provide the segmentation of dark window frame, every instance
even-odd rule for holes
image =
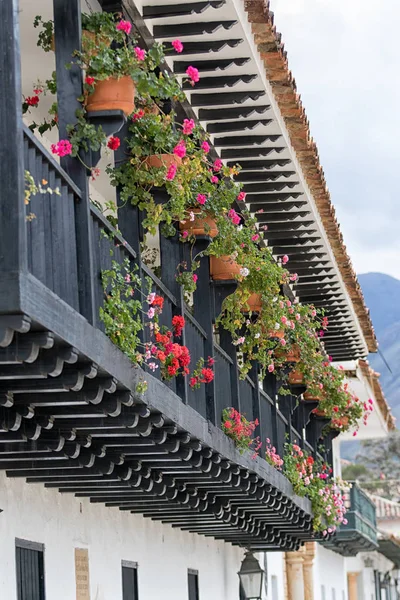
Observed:
[[[122,590],[122,600],[139,600],[138,575],[138,563],[134,561],[122,560],[121,563]],[[132,584],[134,589],[124,589],[124,569],[134,571],[133,580]]]
[[[200,600],[199,585],[199,571],[194,569],[188,568],[187,572],[188,586],[188,600]],[[194,579],[194,595],[190,592],[192,592],[191,578],[193,577]]]

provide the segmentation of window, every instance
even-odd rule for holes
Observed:
[[[326,600],[325,586],[323,585],[321,585],[321,600]]]
[[[137,575],[138,567],[137,563],[128,561],[122,561],[122,596],[123,600],[138,600],[138,577]]]
[[[45,600],[44,562],[44,545],[19,539],[16,539],[16,563],[17,585],[17,596],[18,600]]]
[[[198,575],[198,571],[196,571],[192,569],[188,569],[188,600],[199,600],[199,592]]]
[[[333,587],[332,590],[332,600],[336,600],[336,591]]]

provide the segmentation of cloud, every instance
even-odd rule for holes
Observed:
[[[328,184],[354,265],[358,272],[370,270],[381,270],[400,279],[400,246],[397,240],[400,222],[399,195],[400,79],[397,74],[400,61],[400,45],[398,41],[398,24],[400,20],[400,2],[396,0],[384,0],[377,5],[376,0],[352,0],[346,3],[335,0],[271,0],[278,31],[282,32],[289,62],[310,121],[311,131],[317,143]]]

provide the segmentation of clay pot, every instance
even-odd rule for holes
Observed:
[[[318,396],[306,392],[303,394],[303,398],[305,401],[318,402],[322,400],[323,399],[319,396]]]
[[[168,168],[173,165],[180,166],[182,159],[173,154],[156,154],[148,156],[145,160],[145,164],[150,167],[161,168],[165,167]]]
[[[86,51],[85,45],[85,41],[89,40],[92,41],[92,40],[96,42],[96,47],[100,43],[107,44],[105,45],[110,46],[110,41],[108,37],[103,35],[103,36],[97,33],[91,32],[87,30],[82,30],[82,51]],[[55,38],[54,33],[52,37],[51,49],[54,53],[55,49]],[[95,56],[96,52],[95,48],[92,52],[88,52],[88,56]]]
[[[304,375],[299,369],[295,369],[289,373],[288,380],[290,385],[303,385],[304,383]]]
[[[179,227],[180,231],[186,231],[192,236],[203,236],[207,235],[212,238],[216,237],[218,235],[218,231],[215,220],[210,216],[203,213],[200,216],[201,210],[198,208],[189,209],[196,215],[193,221],[191,221],[188,219],[183,222],[179,222]]]
[[[285,335],[285,332],[282,330],[275,330],[275,329],[268,332],[268,338],[271,339],[283,339]]]
[[[246,303],[246,307],[242,308],[243,312],[260,312],[262,307],[262,304],[261,295],[257,293],[253,293],[247,300]]]
[[[241,274],[240,273],[241,266],[228,256],[223,256],[219,257],[211,256],[210,259],[210,271],[211,277],[215,280],[221,280],[223,281],[236,279],[236,276]]]
[[[134,111],[135,85],[131,77],[125,76],[120,78],[112,77],[105,80],[95,82],[95,88],[93,93],[88,96],[87,104],[86,108],[88,112],[94,111],[113,110],[122,110],[128,116]]]
[[[278,349],[276,352],[277,357],[282,358],[283,358],[285,362],[290,363],[297,363],[300,361],[301,357],[300,350],[299,346],[295,345],[293,345],[291,349],[287,351],[283,349]]]

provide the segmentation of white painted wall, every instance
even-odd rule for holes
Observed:
[[[346,573],[345,558],[334,552],[329,550],[318,544],[314,561],[314,598],[317,600],[347,600],[347,578]],[[323,595],[322,586],[324,586],[325,596]]]
[[[103,506],[46,488],[41,484],[30,485],[21,479],[7,479],[4,473],[0,473],[0,507],[3,511],[0,515],[0,600],[16,600],[15,545],[16,537],[45,544],[46,600],[75,600],[74,547],[87,548],[89,552],[89,564],[91,591],[91,600],[122,600],[121,560],[138,561],[139,600],[187,600],[187,568],[199,570],[200,600],[239,600],[239,581],[237,576],[243,556],[243,551],[231,545],[198,535],[181,531],[143,517]]]
[[[285,557],[284,553],[278,552],[271,552],[265,554],[266,565],[265,569],[267,573],[266,579],[268,583],[268,592],[265,597],[268,600],[284,600],[285,597],[284,592],[284,561]]]

